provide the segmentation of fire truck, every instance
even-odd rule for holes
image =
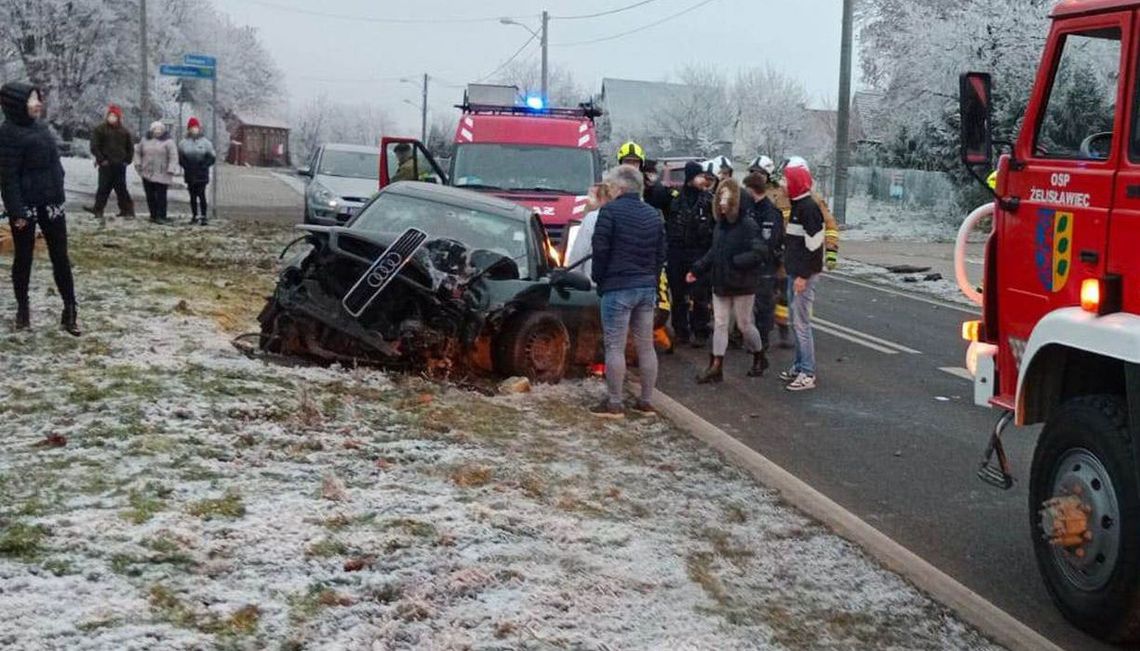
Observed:
[[[1039,570],[1056,605],[1073,624],[1095,636],[1115,643],[1140,640],[1140,70],[1140,0],[1068,0],[1055,7],[1044,52],[1016,141],[995,142],[992,132],[992,79],[988,73],[965,73],[960,78],[961,158],[979,180],[992,168],[995,146],[1003,149],[997,161],[993,200],[972,213],[961,226],[955,253],[959,286],[981,309],[981,319],[963,324],[963,337],[968,340],[967,365],[974,377],[974,402],[1001,411],[978,472],[981,479],[1007,490],[1014,485],[1014,472],[1001,441],[1007,426],[1042,425],[1028,473],[1029,524]],[[983,220],[991,222],[980,289],[966,274],[965,252],[969,233]]]
[[[532,209],[540,216],[554,246],[560,245],[569,224],[585,217],[589,188],[601,178],[602,166],[594,120],[603,113],[590,102],[571,108],[546,107],[544,99],[536,96],[523,97],[516,87],[471,83],[466,91],[454,137],[454,151],[448,172],[444,173],[417,140],[385,137],[382,142],[381,188],[393,177],[398,166],[392,149],[398,142],[413,148],[416,173],[459,187],[492,194]]]

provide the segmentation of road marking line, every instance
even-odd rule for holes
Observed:
[[[972,382],[974,381],[974,377],[968,369],[960,367],[940,367],[939,370],[941,371],[968,381]]]
[[[980,308],[973,309],[947,301],[924,297],[893,289],[874,283],[857,280],[840,273],[832,272],[824,275],[824,278],[862,287],[936,306],[955,310],[975,316],[980,313]]]
[[[675,425],[719,452],[735,465],[751,474],[759,483],[775,491],[790,504],[864,550],[884,567],[903,576],[932,598],[1000,645],[1016,651],[1062,651],[1057,645],[891,538],[788,471],[696,414],[659,390],[654,390],[653,403],[663,416]]]
[[[899,354],[899,351],[893,349],[878,345],[869,341],[844,333],[838,330],[834,330],[815,321],[813,324],[814,329],[831,335],[857,344],[884,354],[891,355]]]
[[[911,354],[923,354],[919,351],[891,341],[876,337],[860,331],[815,317],[813,317],[812,321],[832,329],[842,331],[878,344],[892,348],[900,352]]]

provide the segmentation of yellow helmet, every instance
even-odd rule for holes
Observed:
[[[644,164],[646,157],[643,148],[634,141],[628,141],[619,147],[617,154],[617,159],[619,163],[623,160],[629,158],[637,158]]]

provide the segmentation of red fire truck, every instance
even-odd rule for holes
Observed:
[[[392,148],[399,142],[416,149],[414,163],[417,172],[441,179],[451,185],[489,193],[533,209],[541,218],[553,243],[559,246],[568,224],[585,216],[588,188],[601,178],[602,166],[594,120],[603,113],[589,102],[574,108],[547,108],[540,97],[521,98],[516,87],[471,84],[466,91],[454,137],[455,148],[448,173],[443,174],[420,143],[411,139],[383,138],[381,188],[394,178],[398,164]]]
[[[959,235],[956,253],[959,285],[981,307],[981,319],[963,324],[963,336],[970,342],[966,362],[974,377],[975,402],[1002,411],[978,474],[986,481],[1007,489],[1014,485],[1013,471],[1002,447],[1002,433],[1010,423],[1022,426],[1043,423],[1029,471],[1029,522],[1039,569],[1057,606],[1072,623],[1097,637],[1116,642],[1140,640],[1140,69],[1140,0],[1067,0],[1054,8],[1048,40],[1017,140],[996,144],[991,135],[991,78],[985,73],[966,73],[960,78],[962,158],[980,180],[991,164],[994,144],[1007,147],[998,160],[994,201],[969,215]],[[993,222],[985,248],[985,269],[980,292],[966,276],[964,256],[968,232],[984,218]]]

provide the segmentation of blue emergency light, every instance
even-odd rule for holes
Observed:
[[[528,96],[525,101],[528,108],[535,110],[540,110],[544,109],[545,105],[543,98],[539,96]]]

